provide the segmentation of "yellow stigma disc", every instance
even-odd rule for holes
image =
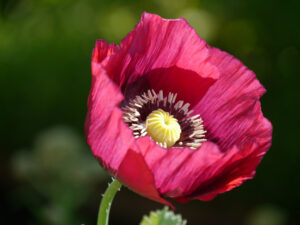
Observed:
[[[181,132],[181,128],[176,118],[175,118],[167,112],[166,112],[161,109],[159,109],[154,111],[149,114],[146,120],[146,130],[148,134],[152,137],[152,139],[159,143],[163,146],[166,147],[170,147],[172,146],[179,140]]]

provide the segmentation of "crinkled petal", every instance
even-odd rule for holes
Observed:
[[[211,178],[199,185],[197,189],[193,192],[187,195],[180,196],[177,200],[183,202],[193,199],[199,199],[204,201],[208,201],[214,198],[217,194],[226,192],[240,185],[245,181],[252,178],[255,174],[255,170],[258,165],[262,159],[264,155],[269,148],[271,143],[269,138],[269,140],[263,143],[253,142],[243,146],[243,149],[239,149],[235,146],[224,153],[225,157],[218,163],[223,166],[218,167],[211,175]],[[262,120],[259,129],[263,130],[267,128],[271,124],[266,119],[262,118]],[[263,135],[271,135],[266,132],[262,130],[262,135],[258,138],[264,138]]]
[[[255,175],[255,170],[266,151],[269,149],[271,142],[270,129],[269,131],[270,123],[261,114],[257,122],[256,127],[253,127],[253,132],[259,133],[256,142],[250,142],[241,149],[235,146],[225,151],[221,151],[217,145],[209,141],[205,142],[196,150],[192,150],[188,148],[180,149],[177,148],[165,149],[157,145],[147,137],[141,138],[137,140],[138,145],[150,169],[154,175],[156,186],[160,193],[179,201],[184,202],[193,199],[200,199],[206,201],[210,200],[220,193],[228,191],[240,185],[246,180],[251,178]],[[260,109],[259,105],[256,109]]]
[[[156,91],[162,90],[166,93],[171,92],[178,94],[178,99],[185,100],[195,105],[205,93],[210,86],[218,79],[219,75],[218,69],[211,63],[207,59],[209,55],[209,49],[205,41],[200,38],[191,26],[187,23],[185,19],[167,20],[152,14],[144,13],[139,24],[135,28],[121,43],[120,50],[104,63],[103,63],[110,77],[116,84],[120,86],[123,93],[126,98],[136,95],[150,88]]]
[[[207,131],[206,138],[218,144],[220,148],[220,151],[224,152],[224,158],[216,163],[222,167],[215,165],[212,168],[220,168],[211,173],[211,178],[206,181],[199,184],[197,189],[188,195],[182,195],[176,199],[180,201],[187,201],[195,198],[203,200],[210,200],[220,193],[228,191],[240,185],[246,180],[251,178],[255,175],[255,170],[262,158],[271,145],[272,127],[271,123],[263,117],[259,100],[265,90],[256,78],[255,74],[249,70],[238,60],[226,53],[212,47],[210,61],[214,63],[220,70],[220,79],[212,85],[198,104],[193,109],[202,115],[204,126]]]
[[[101,64],[93,62],[92,69],[93,67],[93,74],[92,85],[88,101],[88,111],[85,125],[85,129],[87,137],[87,141],[90,146],[95,157],[100,161],[103,166],[113,173],[117,170],[128,150],[130,146],[134,141],[131,129],[123,122],[122,116],[122,112],[118,107],[119,103],[122,101],[123,97],[118,87],[107,77],[106,72],[101,65]]]
[[[95,46],[95,47],[93,50],[92,58],[92,62],[95,62],[100,63],[107,57],[113,55],[117,50],[118,52],[119,48],[118,46],[114,44],[110,44],[105,41],[101,40],[97,40]]]
[[[257,137],[261,134],[253,132],[253,129],[257,131],[257,121],[261,115],[261,111],[259,103],[259,99],[265,91],[264,87],[260,83],[256,78],[255,74],[244,66],[240,61],[227,53],[215,48],[211,48],[210,61],[218,67],[220,71],[220,78],[210,88],[202,99],[194,108],[195,111],[200,114],[204,122],[204,126],[207,131],[206,138],[218,144],[223,151],[235,145],[241,146],[250,141],[255,142]],[[268,139],[271,137],[272,126],[271,125],[266,128],[269,134]]]
[[[153,175],[147,166],[143,157],[138,153],[132,150],[129,150],[124,158],[124,159],[120,165],[118,170],[117,177],[120,181],[128,187],[135,192],[148,198],[161,203],[166,204],[174,208],[173,205],[161,197],[155,186]]]
[[[215,170],[220,166],[217,162],[224,157],[224,153],[218,150],[218,146],[210,142],[205,142],[201,147],[196,150],[192,150],[188,148],[174,148],[166,149],[161,147],[147,137],[137,139],[137,145],[142,153],[145,160],[148,166],[154,175],[155,182],[156,186],[160,193],[173,198],[188,194],[194,191],[201,183],[210,178],[211,174],[211,170]]]

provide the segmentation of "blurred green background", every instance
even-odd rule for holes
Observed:
[[[1,195],[0,216],[1,224],[32,225],[44,224],[48,225],[95,224],[100,196],[104,191],[110,178],[98,165],[85,142],[83,127],[86,110],[86,102],[90,86],[90,57],[96,38],[118,43],[130,31],[139,20],[143,11],[155,13],[167,18],[185,17],[202,38],[206,39],[209,44],[227,51],[243,61],[250,69],[254,70],[260,80],[269,92],[262,98],[262,105],[265,116],[271,120],[274,126],[273,145],[258,168],[255,179],[228,193],[219,196],[211,202],[193,201],[184,205],[176,204],[177,213],[181,213],[190,225],[293,225],[300,224],[299,192],[300,150],[297,142],[299,134],[299,98],[300,32],[300,1],[258,0],[239,1],[235,0],[148,0],[142,1],[132,0],[0,0],[0,110],[1,132],[0,191]],[[162,208],[162,205],[143,198],[123,188],[114,201],[110,224],[138,224],[143,214],[147,214],[152,209]]]

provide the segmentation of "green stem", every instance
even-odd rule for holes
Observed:
[[[101,201],[98,214],[97,225],[108,225],[109,215],[111,205],[115,195],[117,191],[121,188],[122,184],[116,179],[113,179],[113,182],[110,184],[109,185],[105,192]]]

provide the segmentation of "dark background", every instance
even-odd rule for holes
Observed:
[[[85,142],[83,127],[86,110],[86,102],[90,86],[90,55],[96,39],[102,39],[117,43],[130,31],[139,20],[143,11],[155,13],[167,18],[185,17],[202,38],[206,39],[209,44],[227,51],[241,60],[256,73],[258,78],[267,89],[267,94],[261,99],[264,115],[272,121],[274,128],[273,145],[258,168],[256,178],[229,192],[219,196],[211,202],[193,201],[184,205],[175,203],[178,213],[188,220],[188,225],[293,225],[300,224],[299,191],[300,152],[299,145],[299,102],[300,28],[300,1],[258,0],[239,1],[235,0],[222,1],[212,0],[148,0],[144,1],[130,0],[125,1],[119,0],[0,0],[0,117],[1,133],[0,189],[1,193],[0,218],[1,224],[34,225],[43,224],[48,225],[95,224],[100,196],[104,191],[110,178],[98,165]],[[130,192],[125,187],[117,195],[113,205],[110,224],[138,224],[144,214],[164,206]]]

